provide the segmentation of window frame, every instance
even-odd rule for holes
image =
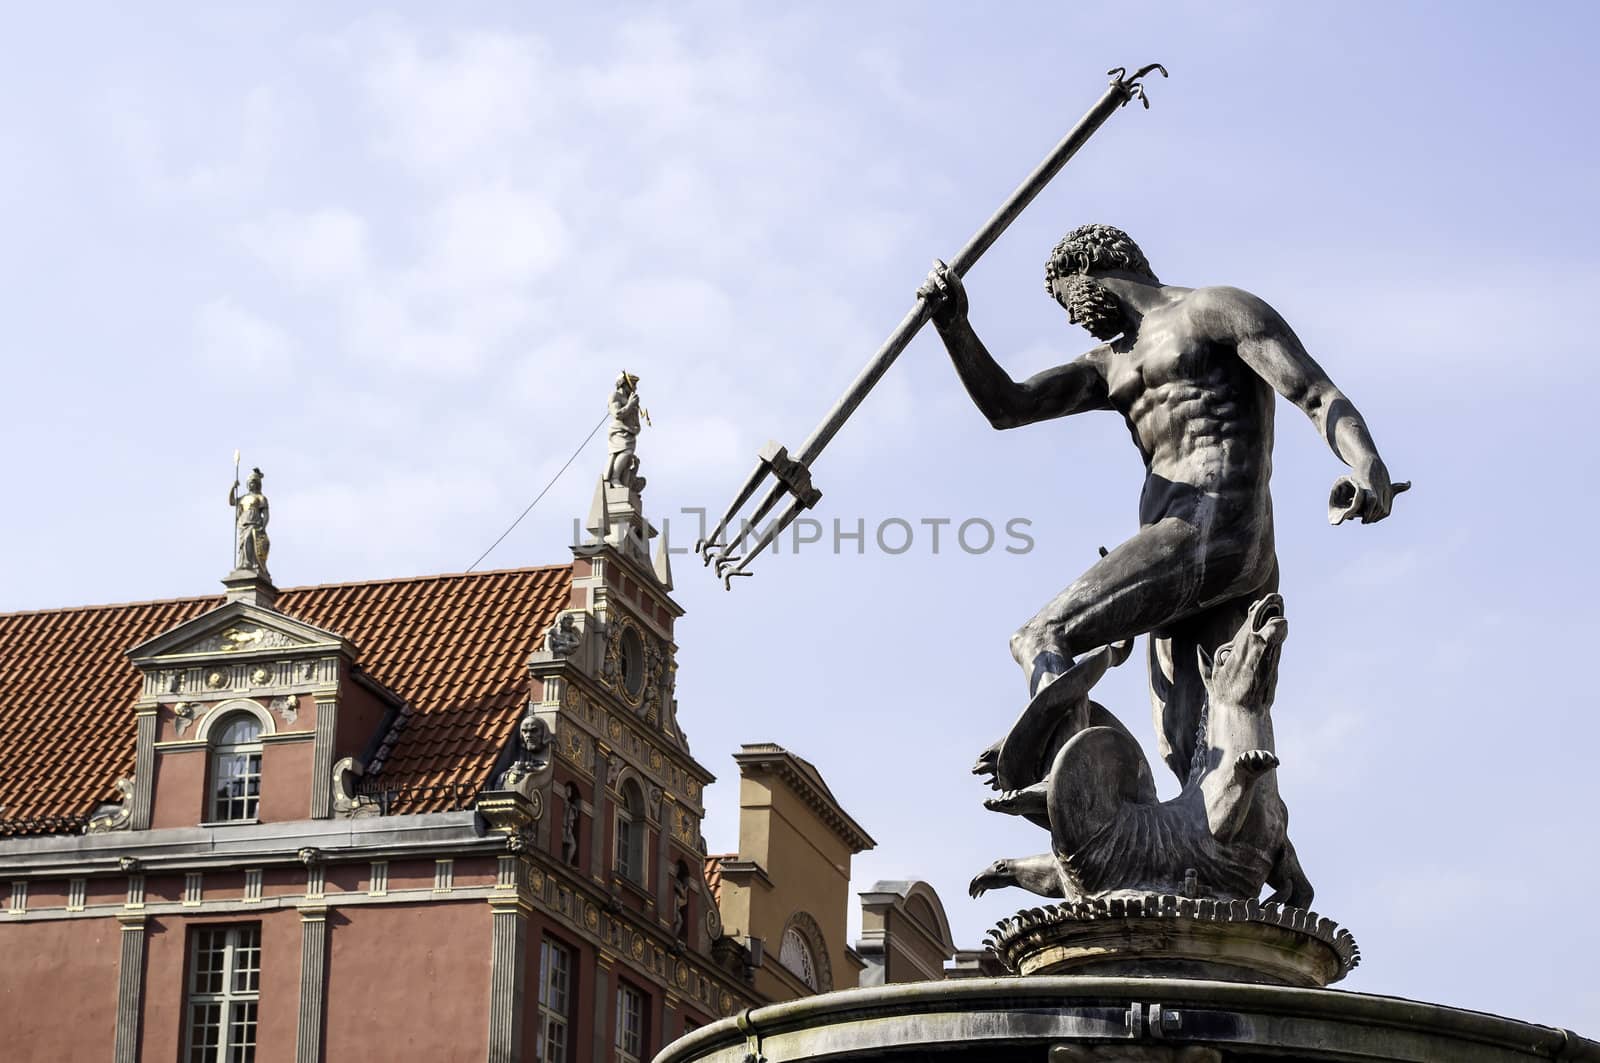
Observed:
[[[820,979],[817,974],[817,964],[811,944],[804,932],[797,926],[791,925],[785,929],[780,939],[779,956],[779,965],[814,992],[820,992]],[[791,963],[789,957],[796,954],[797,962]],[[790,949],[791,944],[795,945],[794,954]]]
[[[619,978],[617,983],[614,1046],[618,1063],[644,1063],[648,1058],[649,1008],[649,995],[631,983]],[[628,1025],[629,1011],[626,1005],[630,1000],[635,1006],[632,1016],[634,1022],[631,1030]],[[629,1036],[634,1040],[632,1045],[627,1044]]]
[[[642,888],[648,888],[648,866],[647,827],[642,790],[636,781],[627,778],[619,787],[614,820],[614,837],[613,868],[622,879]]]
[[[206,816],[205,822],[213,824],[257,823],[259,818],[262,783],[263,738],[267,731],[253,712],[237,710],[218,718],[208,734]],[[257,728],[253,742],[224,742],[227,732],[235,723],[247,721]],[[226,779],[231,790],[237,780],[243,782],[244,793],[223,795],[225,757],[229,767]],[[241,814],[235,816],[233,806],[239,802]],[[245,771],[234,770],[242,762]],[[254,794],[248,791],[253,780]]]
[[[571,1058],[574,1005],[577,985],[576,959],[577,951],[560,941],[547,936],[541,938],[539,971],[538,1000],[539,1027],[536,1033],[535,1056],[542,1063],[567,1063]],[[557,974],[556,967],[549,961],[557,957],[561,958],[564,967],[561,991],[565,999],[559,1003],[551,999],[554,995],[553,975]],[[548,1054],[549,1034],[553,1025],[561,1032],[559,1055]]]
[[[188,1063],[254,1063],[257,1046],[262,959],[261,922],[225,924],[202,924],[190,928],[185,977],[183,1059]],[[216,1008],[215,1021],[203,1023],[206,1029],[215,1031],[215,1043],[196,1043],[201,1025],[195,1019],[200,1008]],[[218,951],[208,945],[221,936],[221,969],[201,966],[202,952],[211,953]],[[218,989],[201,991],[198,987],[202,974],[218,976]],[[236,983],[242,973],[246,982],[242,989]]]

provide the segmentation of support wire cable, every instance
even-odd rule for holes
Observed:
[[[610,417],[608,410],[554,476],[511,524],[474,562],[465,569],[465,573],[470,573],[487,558],[522,521],[562,476]]]

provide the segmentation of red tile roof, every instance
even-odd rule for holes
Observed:
[[[569,565],[292,588],[279,593],[277,610],[352,640],[364,672],[408,702],[414,712],[381,772],[394,785],[429,786],[459,782],[481,787],[499,751],[510,737],[528,695],[527,656],[571,595]],[[220,596],[0,614],[0,818],[13,831],[40,833],[62,828],[45,822],[26,829],[17,822],[77,816],[117,797],[114,781],[133,772],[135,736],[132,707],[139,694],[139,677],[124,651],[223,603]],[[430,811],[449,806],[451,798],[441,791],[407,801],[403,811]]]
[[[722,865],[724,861],[730,861],[737,858],[737,853],[706,855],[704,863],[704,875],[713,899],[720,907],[721,898],[720,893],[722,881]]]

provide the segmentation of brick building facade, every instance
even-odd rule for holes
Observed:
[[[0,998],[5,1059],[150,1061],[275,1060],[644,1060],[686,1030],[761,1002],[855,984],[863,963],[843,942],[849,858],[872,841],[836,804],[812,766],[775,746],[748,747],[740,785],[760,787],[788,830],[808,835],[831,859],[778,854],[707,860],[700,828],[710,773],[692,754],[677,723],[675,605],[665,553],[652,557],[637,482],[599,483],[588,540],[565,565],[277,590],[264,563],[234,570],[220,596],[0,615]],[[740,894],[740,926],[726,926],[716,893]]]

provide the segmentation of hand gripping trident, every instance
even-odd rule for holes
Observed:
[[[758,463],[715,528],[695,545],[707,565],[715,564],[717,574],[730,590],[733,577],[753,575],[746,568],[803,510],[815,506],[822,493],[812,484],[810,467],[931,315],[927,303],[920,298],[795,455],[771,440],[760,451]],[[1148,64],[1129,76],[1122,66],[1108,72],[1112,80],[1104,94],[947,265],[958,276],[964,276],[977,261],[1107,119],[1134,98],[1149,106],[1140,80],[1154,70],[1168,76],[1162,64]],[[770,472],[776,482],[751,515],[746,528],[755,528],[788,494],[790,502],[743,556],[733,552],[746,538],[743,530],[723,541],[739,511],[749,502]]]

